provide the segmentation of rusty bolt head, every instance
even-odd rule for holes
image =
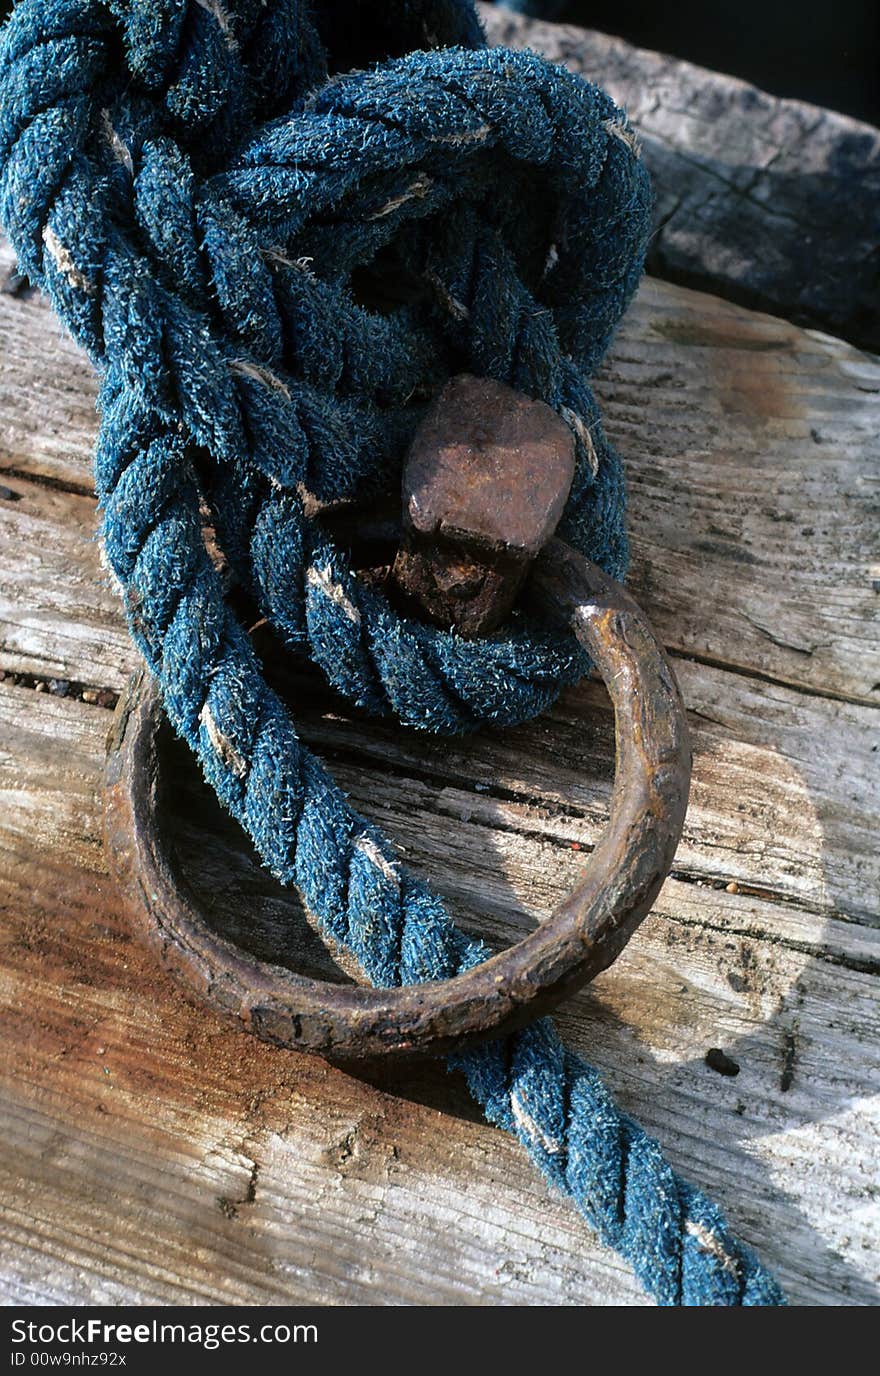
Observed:
[[[394,565],[394,576],[404,592],[417,600],[429,619],[467,636],[485,635],[502,623],[509,614],[532,561],[552,535],[561,516],[574,475],[575,449],[572,432],[550,407],[493,380],[462,375],[451,380],[435,400],[412,442],[403,475],[403,544]]]

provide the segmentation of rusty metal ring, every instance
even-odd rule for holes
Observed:
[[[317,981],[257,959],[214,932],[177,886],[158,822],[157,729],[161,710],[157,688],[144,678],[123,702],[110,747],[106,789],[105,832],[110,860],[143,930],[173,974],[220,1012],[239,1021],[265,1040],[347,1061],[396,1053],[438,1054],[468,1039],[498,1035],[532,1020],[612,963],[650,908],[671,865],[685,816],[690,776],[690,750],[682,700],[672,671],[644,615],[622,587],[558,539],[538,555],[527,594],[545,616],[568,623],[604,678],[615,711],[616,775],[609,822],[574,890],[538,928],[510,948],[448,981],[379,989]]]

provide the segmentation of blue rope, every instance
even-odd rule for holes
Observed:
[[[96,470],[107,562],[119,581],[132,633],[162,688],[169,718],[277,878],[298,887],[326,933],[352,953],[378,986],[446,978],[486,958],[487,948],[457,931],[441,902],[399,864],[390,842],[357,813],[299,739],[287,710],[269,686],[202,539],[206,502],[233,578],[250,592],[283,640],[318,663],[332,685],[362,707],[437,732],[530,718],[585,669],[576,645],[517,614],[503,634],[476,643],[408,621],[356,577],[303,498],[364,500],[398,488],[402,454],[430,396],[448,375],[465,370],[498,378],[554,407],[576,434],[577,472],[561,533],[616,576],[626,567],[622,474],[587,384],[638,281],[649,223],[650,191],[625,117],[600,90],[528,53],[486,49],[469,0],[336,0],[23,0],[12,13],[0,47],[0,213],[26,274],[41,286],[102,374]],[[516,1134],[552,1183],[572,1197],[601,1239],[625,1257],[661,1304],[783,1304],[781,1291],[708,1200],[671,1171],[653,1140],[616,1109],[593,1070],[565,1049],[548,1021],[453,1059],[491,1121]],[[383,315],[358,303],[358,270],[375,260],[390,277],[416,285],[405,304]]]

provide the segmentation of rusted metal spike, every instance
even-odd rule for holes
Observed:
[[[508,617],[532,562],[552,535],[561,516],[574,475],[574,441],[571,431],[547,404],[526,397],[493,380],[462,375],[451,380],[436,399],[411,444],[403,479],[403,543],[394,565],[394,578],[407,595],[416,599],[429,619],[471,638],[489,633]]]

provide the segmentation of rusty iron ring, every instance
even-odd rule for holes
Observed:
[[[543,616],[570,625],[606,684],[615,711],[616,771],[610,819],[575,888],[546,921],[512,947],[448,981],[379,989],[317,981],[260,960],[215,933],[177,885],[159,824],[159,763],[157,740],[161,709],[157,687],[143,675],[134,680],[120,707],[110,746],[105,795],[105,834],[111,863],[140,927],[169,970],[194,993],[265,1040],[346,1061],[396,1054],[439,1054],[467,1040],[498,1035],[529,1022],[612,963],[649,910],[671,865],[686,811],[691,759],[684,709],[673,672],[643,613],[620,585],[559,540],[552,540],[537,558],[527,589],[528,599]]]

